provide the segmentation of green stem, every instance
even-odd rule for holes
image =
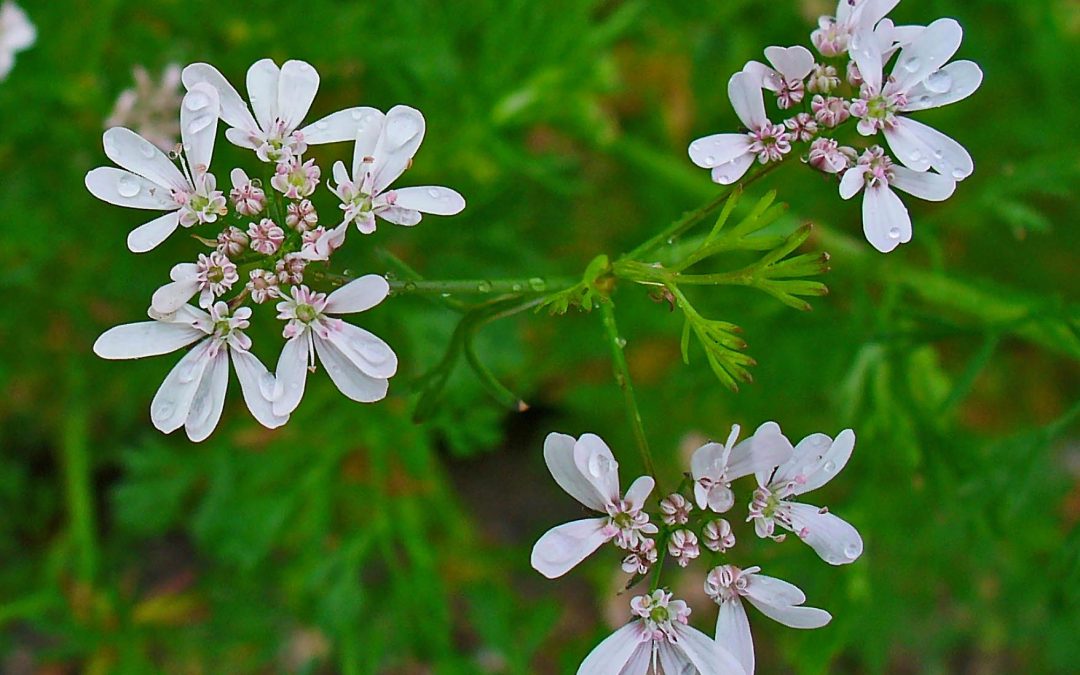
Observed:
[[[66,507],[68,512],[70,532],[75,552],[76,576],[83,581],[90,581],[95,577],[97,564],[97,546],[95,532],[95,514],[92,496],[90,459],[88,449],[88,425],[87,412],[84,405],[82,375],[74,374],[70,386],[70,398],[62,426],[61,447],[61,462],[64,478]],[[71,373],[83,372],[78,368],[72,368]]]
[[[514,295],[544,295],[570,288],[577,283],[577,279],[566,277],[546,278],[533,277],[527,278],[443,280],[398,279],[388,280],[393,295],[453,295],[457,294],[491,296]],[[323,273],[319,276],[335,285],[342,285],[353,280],[355,276],[329,273]]]
[[[608,299],[600,303],[600,308],[607,339],[611,349],[615,378],[623,394],[629,420],[631,424],[646,474],[652,476],[656,481],[658,492],[663,493],[647,441],[640,412],[636,402],[628,365],[624,352],[625,341],[619,334],[614,313],[614,304]]]

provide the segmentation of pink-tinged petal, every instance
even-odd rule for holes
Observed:
[[[764,49],[766,57],[775,69],[787,80],[803,80],[814,69],[815,61],[813,54],[806,48],[802,46],[785,47],[771,46]]]
[[[689,146],[688,151],[691,161],[699,167],[711,169],[720,165],[726,164],[747,154],[750,141],[746,134],[733,134],[729,133],[712,135],[695,140]]]
[[[709,509],[717,513],[725,513],[734,506],[734,494],[732,490],[725,485],[712,485],[708,491],[707,501],[707,505]]]
[[[162,187],[182,189],[187,186],[187,181],[181,172],[158,147],[135,132],[121,127],[115,127],[104,132],[103,143],[105,154],[119,166],[132,172]]]
[[[699,482],[694,482],[694,499],[699,508],[703,509],[707,507],[709,491],[704,485]]]
[[[247,72],[246,85],[252,110],[260,128],[265,131],[270,129],[274,121],[278,116],[278,94],[280,70],[272,60],[267,58],[258,61],[251,66]]]
[[[231,126],[246,132],[258,129],[258,125],[239,93],[215,67],[204,63],[196,63],[186,66],[182,73],[182,81],[186,88],[190,89],[198,83],[205,83],[215,88],[219,93],[221,119]]]
[[[866,188],[863,201],[863,229],[866,239],[879,251],[885,253],[892,251],[900,244],[910,241],[912,234],[910,217],[906,208],[896,194],[886,186],[879,185]]]
[[[207,365],[193,399],[189,413],[185,423],[185,432],[191,442],[200,442],[206,439],[216,427],[222,414],[227,387],[229,370],[227,349],[219,349]]]
[[[339,185],[352,181],[343,162],[339,160],[334,163],[332,170],[332,175],[335,183]]]
[[[389,285],[385,278],[379,275],[371,274],[356,279],[329,294],[325,310],[329,314],[342,314],[363,312],[381,303],[389,294]]]
[[[334,384],[345,396],[355,401],[366,403],[382,400],[388,393],[389,379],[372,377],[360,367],[335,344],[316,336],[313,338],[316,351],[321,362]]]
[[[166,377],[151,402],[151,420],[155,427],[165,433],[170,433],[183,426],[187,418],[205,370],[211,361],[210,354],[212,340],[206,339],[191,350],[178,362]]]
[[[679,623],[672,624],[677,641],[675,645],[685,656],[701,675],[745,675],[745,669],[736,658],[723,646],[695,628]]]
[[[855,433],[850,429],[844,429],[834,440],[823,434],[813,434],[803,439],[797,446],[796,454],[800,459],[799,463],[791,465],[797,473],[792,478],[796,480],[797,485],[793,488],[792,495],[804,494],[820,487],[837,475],[846,465],[852,453],[855,442]]]
[[[365,119],[372,115],[381,120],[382,113],[373,108],[365,107],[354,107],[333,113],[316,121],[304,127],[300,131],[306,143],[312,145],[351,141],[355,140],[358,132]]]
[[[933,172],[919,172],[900,166],[892,166],[893,175],[890,182],[891,186],[921,199],[938,202],[948,199],[955,191],[956,183],[953,179]]]
[[[645,503],[655,486],[655,480],[650,476],[640,476],[633,482],[624,495],[624,499],[631,507],[638,508],[644,508]]]
[[[130,208],[149,210],[174,210],[178,207],[171,197],[169,190],[147,179],[125,170],[108,167],[98,167],[87,173],[84,180],[86,188],[97,198],[114,205]]]
[[[847,522],[829,512],[822,513],[818,507],[799,503],[788,503],[789,511],[792,522],[791,530],[798,535],[826,562],[833,565],[849,564],[859,558],[863,551],[863,542],[857,530]]]
[[[925,79],[910,90],[907,96],[908,104],[901,109],[906,112],[910,112],[940,107],[965,99],[978,89],[983,79],[983,73],[980,67],[972,61],[963,60],[947,64],[940,70],[930,74]]]
[[[792,445],[775,422],[767,422],[758,427],[752,436],[735,446],[730,454],[727,475],[732,480],[752,474],[767,472],[791,459],[793,451]]]
[[[531,566],[550,580],[565,574],[611,538],[603,533],[607,518],[594,518],[570,522],[551,529],[539,539],[532,550],[531,559]]]
[[[423,186],[402,188],[394,190],[395,197],[394,204],[401,208],[410,209],[434,215],[454,215],[461,212],[465,207],[465,200],[461,195],[452,189],[438,186]]]
[[[233,144],[239,147],[254,150],[259,147],[258,143],[252,137],[252,132],[245,129],[235,128],[228,128],[225,133],[226,138]]]
[[[330,331],[327,339],[352,365],[370,378],[385,380],[397,373],[398,361],[395,353],[384,341],[368,331],[348,323],[341,322],[337,329]]]
[[[578,468],[574,460],[574,450],[577,440],[571,436],[553,432],[546,437],[543,450],[545,462],[557,484],[571,496],[584,505],[596,511],[604,512],[607,503],[606,499],[582,473]]]
[[[891,75],[896,79],[892,86],[899,92],[907,92],[915,85],[922,82],[932,73],[942,68],[957,51],[962,41],[963,31],[959,23],[953,19],[943,18],[935,21],[927,26],[912,43],[901,50]]]
[[[244,400],[248,408],[257,421],[265,427],[273,429],[281,426],[289,420],[288,415],[276,415],[273,411],[273,398],[275,379],[259,359],[249,352],[236,349],[229,349],[241,387]]]
[[[932,168],[941,174],[959,181],[969,177],[973,171],[973,160],[965,148],[952,138],[922,123],[906,117],[899,117],[892,129],[887,129],[885,134],[889,144],[903,164],[917,171],[922,171],[926,168]],[[897,143],[903,144],[899,149]]]
[[[184,97],[180,112],[182,144],[187,163],[193,173],[197,175],[205,172],[209,169],[217,133],[217,126],[220,109],[219,95],[216,89],[204,82],[192,86]]]
[[[578,668],[577,675],[646,675],[642,666],[648,667],[650,652],[649,646],[650,640],[640,621],[635,620],[620,628],[594,648]]]
[[[615,503],[619,499],[620,490],[618,469],[619,465],[610,449],[600,437],[594,434],[587,433],[580,436],[574,447],[574,462],[580,472],[594,487],[603,498],[605,504]]]
[[[846,170],[843,175],[840,182],[839,191],[840,195],[844,200],[848,200],[855,196],[865,185],[865,179],[866,171],[861,167],[854,167]]]
[[[311,331],[307,330],[298,336],[287,340],[279,357],[276,369],[276,384],[274,392],[273,413],[279,416],[288,415],[297,408],[303,396],[306,383],[309,348],[311,337]]]
[[[166,284],[155,291],[152,297],[151,306],[156,313],[163,314],[169,314],[177,311],[199,291],[198,281],[193,278]]]
[[[759,62],[751,60],[744,65],[742,72],[751,75],[758,86],[771,91],[778,91],[782,84],[779,78],[779,74],[773,69]]]
[[[721,460],[724,450],[724,444],[713,442],[709,442],[696,449],[691,457],[691,474],[695,481],[707,477],[711,476]],[[698,504],[703,508],[704,504]]]
[[[681,648],[678,648],[666,641],[656,641],[655,646],[660,668],[658,672],[667,673],[697,673],[697,670],[683,652]]]
[[[373,173],[373,187],[376,193],[380,193],[404,172],[419,148],[425,133],[426,123],[422,114],[416,109],[407,106],[397,105],[387,112],[374,152],[375,162]]]
[[[107,359],[132,359],[169,353],[189,345],[206,336],[204,332],[189,325],[156,321],[150,321],[119,325],[108,330],[95,341],[93,351],[97,356]]]
[[[753,163],[755,156],[751,153],[747,153],[739,156],[728,162],[715,166],[711,171],[711,177],[714,182],[723,185],[729,185],[735,183],[743,176]]]
[[[352,166],[353,176],[359,180],[361,175],[368,170],[373,169],[372,162],[385,123],[386,115],[378,110],[365,108],[354,134],[355,141]]]
[[[422,219],[421,213],[416,210],[393,206],[388,208],[379,209],[376,213],[379,217],[391,223],[404,226],[413,226],[419,223]]]
[[[179,227],[180,215],[178,211],[173,211],[143,224],[130,232],[126,242],[129,250],[135,253],[141,253],[149,251],[161,244]]]
[[[872,31],[871,27],[867,26],[859,30],[851,39],[850,53],[858,68],[868,91],[874,94],[881,92],[884,64],[885,60],[879,43]]]
[[[728,94],[735,112],[745,127],[749,129],[755,129],[768,122],[765,112],[762,90],[754,75],[749,73],[737,72],[730,77],[728,85]]]
[[[735,658],[747,675],[753,675],[755,667],[755,657],[753,647],[753,642],[748,617],[742,602],[739,598],[735,598],[722,601],[719,606],[716,628],[715,641]]]
[[[306,62],[297,60],[285,61],[280,70],[277,91],[277,116],[284,122],[287,129],[296,129],[307,115],[319,87],[320,79],[316,69]]]

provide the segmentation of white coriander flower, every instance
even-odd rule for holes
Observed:
[[[954,19],[939,19],[928,26],[909,44],[901,50],[890,77],[884,81],[883,68],[885,60],[879,40],[869,33],[859,35],[851,50],[863,81],[859,99],[851,103],[851,114],[859,118],[858,131],[868,137],[882,131],[893,153],[904,165],[921,172],[933,169],[938,173],[956,180],[963,180],[973,172],[973,161],[965,148],[953,139],[930,127],[901,114],[948,105],[971,95],[982,83],[982,71],[974,62],[962,61],[946,64],[959,48],[963,34],[961,26]]]
[[[765,615],[786,626],[799,629],[809,629],[818,628],[828,624],[832,617],[828,612],[820,609],[802,606],[806,599],[802,591],[790,583],[771,577],[759,574],[760,568],[755,566],[743,570],[731,565],[724,565],[713,568],[707,576],[704,586],[706,594],[719,605],[719,610],[716,629],[716,641],[737,659],[747,675],[754,675],[755,659],[749,622],[743,603],[743,597]]]
[[[847,52],[854,37],[865,28],[872,28],[896,6],[900,0],[838,0],[835,16],[823,16],[818,20],[819,27],[812,32],[811,39],[814,45],[823,56],[830,57],[840,56]]]
[[[903,203],[891,188],[897,188],[927,201],[942,201],[951,196],[955,188],[955,180],[933,172],[919,172],[894,164],[880,146],[873,146],[865,151],[854,166],[844,171],[839,188],[842,199],[850,199],[862,189],[864,193],[862,208],[864,236],[878,251],[886,253],[911,240],[912,230],[910,215]]]
[[[618,548],[637,551],[649,536],[659,531],[642,509],[655,484],[653,477],[643,476],[636,479],[624,495],[620,495],[618,464],[611,451],[601,438],[593,434],[584,434],[578,439],[559,433],[550,433],[545,440],[544,449],[545,461],[555,481],[569,494],[590,509],[606,515],[571,522],[552,528],[537,541],[532,551],[531,560],[532,567],[548,578],[556,578],[563,575],[606,542],[613,540]]]
[[[691,610],[684,601],[672,599],[672,593],[662,590],[656,590],[650,594],[634,597],[630,604],[634,619],[600,643],[586,658],[577,671],[577,675],[645,675],[649,673],[671,675],[744,675],[745,671],[733,655],[721,645],[688,623]]]
[[[438,215],[455,215],[464,209],[465,202],[462,196],[450,188],[435,186],[410,187],[388,190],[389,186],[408,168],[424,137],[426,125],[423,115],[415,108],[399,105],[392,108],[384,115],[376,110],[368,110],[356,134],[351,174],[340,160],[333,165],[333,177],[336,183],[330,190],[342,200],[341,208],[344,212],[343,223],[355,222],[361,233],[370,234],[376,230],[375,216],[395,224],[409,226],[419,223],[423,213]]]
[[[690,158],[698,167],[711,169],[712,181],[725,185],[736,182],[745,174],[756,158],[762,164],[772,161],[779,161],[791,150],[790,137],[783,124],[774,124],[766,117],[759,75],[743,71],[733,74],[728,83],[729,97],[737,115],[745,127],[750,130],[746,133],[733,133],[717,134],[697,139],[691,143],[688,150]]]
[[[135,86],[121,92],[108,119],[105,123],[105,128],[124,127],[132,129],[164,151],[170,151],[176,144],[181,129],[175,113],[182,101],[181,70],[179,64],[171,63],[164,68],[159,81],[155,82],[144,66],[136,65],[133,70]]]
[[[301,123],[309,111],[319,86],[319,75],[309,63],[295,60],[286,61],[280,68],[270,59],[261,59],[248,69],[246,82],[251,104],[250,110],[238,92],[215,67],[204,63],[191,64],[183,70],[182,81],[189,90],[200,84],[210,85],[218,91],[221,101],[220,118],[230,126],[225,135],[233,144],[254,150],[263,162],[286,161],[305,152],[308,145],[348,141],[355,138],[358,126],[368,108],[357,107],[339,111],[301,128]]]
[[[782,109],[788,109],[802,101],[806,92],[804,81],[815,67],[815,61],[812,53],[804,47],[800,46],[787,47],[771,46],[765,49],[765,55],[772,68],[753,60],[749,62],[742,68],[756,77],[762,87],[776,93],[778,106]]]
[[[157,313],[163,315],[170,314],[179,310],[193,296],[198,292],[200,307],[209,308],[214,304],[215,300],[229,290],[239,279],[237,267],[227,256],[217,251],[206,254],[199,254],[196,263],[179,263],[170,270],[171,282],[159,288],[152,296],[151,307]]]
[[[16,53],[29,48],[35,43],[37,35],[36,28],[30,21],[25,12],[15,3],[9,0],[5,0],[0,7],[0,80],[6,79],[14,65]]]
[[[130,130],[119,127],[107,130],[102,137],[106,155],[123,169],[101,167],[91,170],[85,177],[86,188],[96,197],[109,203],[130,208],[165,211],[169,213],[132,230],[127,239],[128,248],[134,252],[146,252],[160,244],[180,226],[190,227],[202,223],[214,222],[227,212],[225,197],[217,188],[214,176],[208,173],[214,146],[219,105],[217,91],[207,85],[200,85],[191,89],[183,99],[180,115],[184,157],[179,168],[152,143]]]
[[[747,520],[753,520],[758,537],[778,538],[774,534],[776,524],[795,533],[829,564],[838,565],[854,562],[863,552],[863,541],[853,526],[822,508],[796,502],[792,498],[807,493],[827,483],[845,466],[855,445],[855,433],[847,428],[834,440],[823,434],[813,434],[805,438],[794,447],[791,458],[772,471],[759,472],[756,476],[759,487],[755,490]]]
[[[155,427],[168,434],[183,426],[190,440],[197,442],[206,439],[216,426],[222,413],[228,379],[230,358],[236,369],[245,402],[255,418],[266,427],[275,428],[284,424],[289,416],[273,412],[271,398],[274,391],[274,377],[250,351],[251,340],[242,332],[248,327],[251,309],[244,307],[230,314],[225,302],[217,302],[208,313],[189,305],[182,306],[176,312],[165,315],[149,312],[154,321],[120,325],[106,331],[94,344],[94,353],[105,359],[130,359],[169,353],[199,341],[176,365],[165,379],[151,403],[151,419]]]
[[[384,341],[367,331],[329,315],[363,312],[379,304],[389,294],[389,284],[382,276],[367,275],[348,283],[329,294],[313,292],[306,286],[294,286],[289,297],[282,293],[283,300],[277,304],[278,318],[287,321],[283,334],[287,341],[282,350],[277,366],[277,387],[274,400],[274,412],[280,415],[287,415],[298,406],[303,395],[309,367],[314,369],[316,353],[336,387],[350,399],[361,402],[374,402],[386,397],[389,378],[396,373],[398,362],[396,355]]]
[[[781,435],[779,426],[771,421],[761,425],[754,434],[737,445],[735,443],[740,431],[739,425],[733,425],[726,443],[722,444],[713,442],[707,443],[696,450],[691,458],[691,474],[694,481],[695,500],[700,508],[708,508],[718,513],[724,513],[734,505],[734,495],[730,486],[732,481],[745,476],[768,470],[788,460],[791,456],[791,444]]]

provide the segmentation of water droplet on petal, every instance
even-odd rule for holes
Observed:
[[[146,159],[150,159],[154,157],[157,153],[157,149],[152,143],[148,142],[144,142],[140,144],[140,152]]]
[[[389,121],[385,131],[390,147],[397,148],[404,145],[419,133],[419,127],[417,121],[411,117],[396,116]]]
[[[138,181],[133,177],[126,175],[122,175],[117,181],[116,188],[119,195],[128,198],[133,198],[140,192],[141,187]]]
[[[316,129],[320,130],[324,130],[328,129],[329,125],[325,120],[321,120],[315,123]]]
[[[836,463],[830,460],[825,462],[822,468],[825,472],[830,473],[834,472],[836,469]],[[890,233],[891,236],[891,230]]]
[[[914,162],[918,162],[922,160],[923,156],[921,152],[918,149],[910,151],[909,156],[910,160]]]
[[[705,163],[711,165],[715,164],[716,160],[715,156],[711,155],[709,155],[705,157]]]
[[[860,554],[861,550],[859,546],[855,544],[848,544],[844,549],[844,555],[849,559],[853,560],[857,558]]]
[[[914,72],[918,70],[920,66],[920,59],[915,56],[911,56],[903,60],[902,67],[909,72]]]
[[[188,133],[195,134],[209,127],[214,121],[216,117],[209,115],[202,115],[191,120],[188,124],[187,129]]]
[[[437,188],[430,188],[426,191],[429,197],[438,199],[442,196],[442,192]]]
[[[967,176],[966,172],[962,169],[958,168],[955,168],[950,172],[954,179],[961,180]]]
[[[365,114],[363,110],[357,109],[353,109],[351,112],[351,116],[354,120],[359,121],[364,118]]]
[[[588,468],[589,472],[593,477],[598,478],[608,474],[612,471],[615,465],[611,458],[604,454],[598,452],[591,455],[588,461]]]
[[[900,227],[891,227],[888,232],[889,239],[899,239],[901,234]]]
[[[196,365],[195,363],[190,363],[185,365],[183,369],[179,373],[177,377],[178,381],[182,383],[189,383],[193,381],[195,377]]]
[[[159,404],[153,411],[155,418],[160,419],[166,419],[172,416],[175,409],[175,406],[170,402],[166,401]]]
[[[192,111],[196,111],[204,109],[209,104],[210,100],[206,94],[198,91],[190,91],[184,98],[184,104],[187,109]]]
[[[946,93],[951,89],[953,82],[952,76],[946,70],[942,69],[932,73],[924,80],[924,84],[927,89],[936,93]]]

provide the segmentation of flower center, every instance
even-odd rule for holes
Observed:
[[[658,624],[664,624],[670,621],[670,614],[667,608],[663,606],[655,606],[650,613],[650,620]]]
[[[305,323],[310,323],[316,319],[318,315],[318,313],[314,307],[308,304],[298,304],[295,310],[295,313],[298,320]]]

